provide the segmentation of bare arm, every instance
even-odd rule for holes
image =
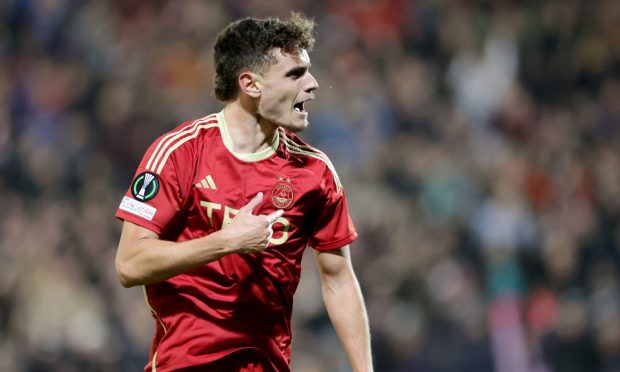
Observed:
[[[354,372],[373,372],[368,319],[361,291],[350,261],[349,246],[340,249],[328,251],[314,251],[315,257],[320,273],[323,297],[329,317],[346,351]]]
[[[238,214],[226,228],[201,238],[183,242],[162,241],[156,233],[127,221],[124,222],[115,262],[117,274],[122,285],[128,287],[158,282],[195,268],[206,263],[214,261],[228,254],[257,252],[266,249],[271,231],[270,225],[283,214],[281,210],[275,212],[269,215],[253,215],[252,210],[262,201],[262,194],[260,193],[240,210]]]

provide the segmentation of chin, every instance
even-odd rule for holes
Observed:
[[[308,121],[304,121],[303,123],[284,123],[279,126],[282,127],[282,128],[294,133],[300,132],[304,130],[308,127],[309,123]]]

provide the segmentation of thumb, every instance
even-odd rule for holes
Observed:
[[[267,214],[267,218],[269,225],[273,224],[277,219],[283,215],[284,211],[282,210],[278,210],[274,212],[268,215]]]
[[[256,206],[262,201],[263,197],[263,194],[264,193],[260,192],[244,206],[240,209],[240,212],[243,213],[252,214],[253,211]]]

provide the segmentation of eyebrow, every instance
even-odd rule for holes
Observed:
[[[294,76],[300,76],[302,75],[308,70],[309,66],[297,66],[299,67],[295,67],[286,72],[285,76],[287,77]]]

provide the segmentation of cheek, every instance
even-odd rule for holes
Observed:
[[[260,106],[260,110],[265,114],[280,114],[289,110],[288,109],[290,99],[285,95],[270,94],[272,95],[264,95],[261,100]]]

